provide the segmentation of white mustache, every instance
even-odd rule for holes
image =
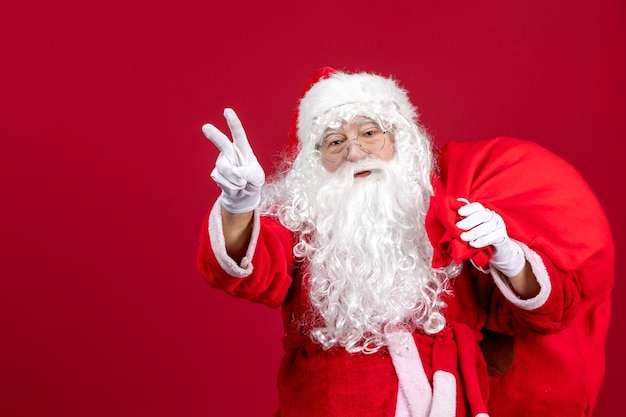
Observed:
[[[388,172],[390,162],[384,161],[377,159],[367,159],[352,163],[344,163],[342,167],[336,172],[336,175],[352,177],[356,174],[362,172],[366,171],[370,171],[384,174]]]

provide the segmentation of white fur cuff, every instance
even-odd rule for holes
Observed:
[[[502,293],[511,303],[520,308],[527,310],[533,310],[542,306],[547,300],[551,292],[551,283],[549,275],[541,257],[527,246],[519,241],[512,240],[521,247],[526,259],[530,264],[533,272],[540,285],[540,291],[538,295],[529,299],[520,299],[518,295],[511,288],[508,278],[494,268],[491,268],[491,274],[495,283]]]
[[[245,256],[238,265],[226,252],[222,221],[221,202],[221,198],[218,198],[211,211],[208,223],[208,230],[210,239],[211,247],[219,264],[226,273],[232,276],[240,278],[244,278],[250,275],[253,270],[253,266],[251,262],[252,257],[255,251],[260,229],[260,219],[258,214],[255,210],[253,221],[253,227],[251,239]]]

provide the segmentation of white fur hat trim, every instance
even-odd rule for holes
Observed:
[[[311,87],[300,102],[298,124],[297,129],[299,142],[303,145],[315,139],[313,133],[312,126],[316,118],[320,117],[334,108],[348,104],[393,103],[400,114],[410,121],[416,121],[416,109],[409,100],[407,93],[395,80],[374,74],[368,73],[360,73],[350,74],[342,72],[337,72],[326,78],[322,79]]]

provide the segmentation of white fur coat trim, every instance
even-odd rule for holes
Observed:
[[[456,414],[456,379],[454,375],[446,371],[440,370],[436,370],[433,376],[433,394],[432,405],[430,413],[430,417],[454,417]]]
[[[521,242],[514,240],[522,249],[525,257],[530,264],[533,272],[539,283],[540,287],[540,291],[538,295],[530,299],[520,299],[510,286],[509,279],[494,268],[491,268],[491,274],[495,283],[505,297],[513,304],[521,309],[532,310],[539,308],[546,302],[551,292],[551,283],[549,275],[541,257]]]
[[[399,381],[398,394],[398,401],[396,405],[396,417],[428,417],[432,399],[432,389],[426,375],[414,340],[411,334],[407,331],[399,331],[386,335],[389,352]]]
[[[253,226],[250,243],[247,249],[246,254],[238,265],[226,252],[222,221],[221,202],[219,197],[209,214],[208,231],[212,249],[219,264],[225,272],[234,277],[244,278],[250,275],[254,269],[251,261],[255,251],[260,229],[260,221],[258,213],[255,210],[253,221]]]

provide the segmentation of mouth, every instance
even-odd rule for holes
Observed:
[[[355,173],[354,176],[356,178],[364,178],[369,176],[373,173],[372,172],[371,170],[367,170],[363,171],[360,171]]]

